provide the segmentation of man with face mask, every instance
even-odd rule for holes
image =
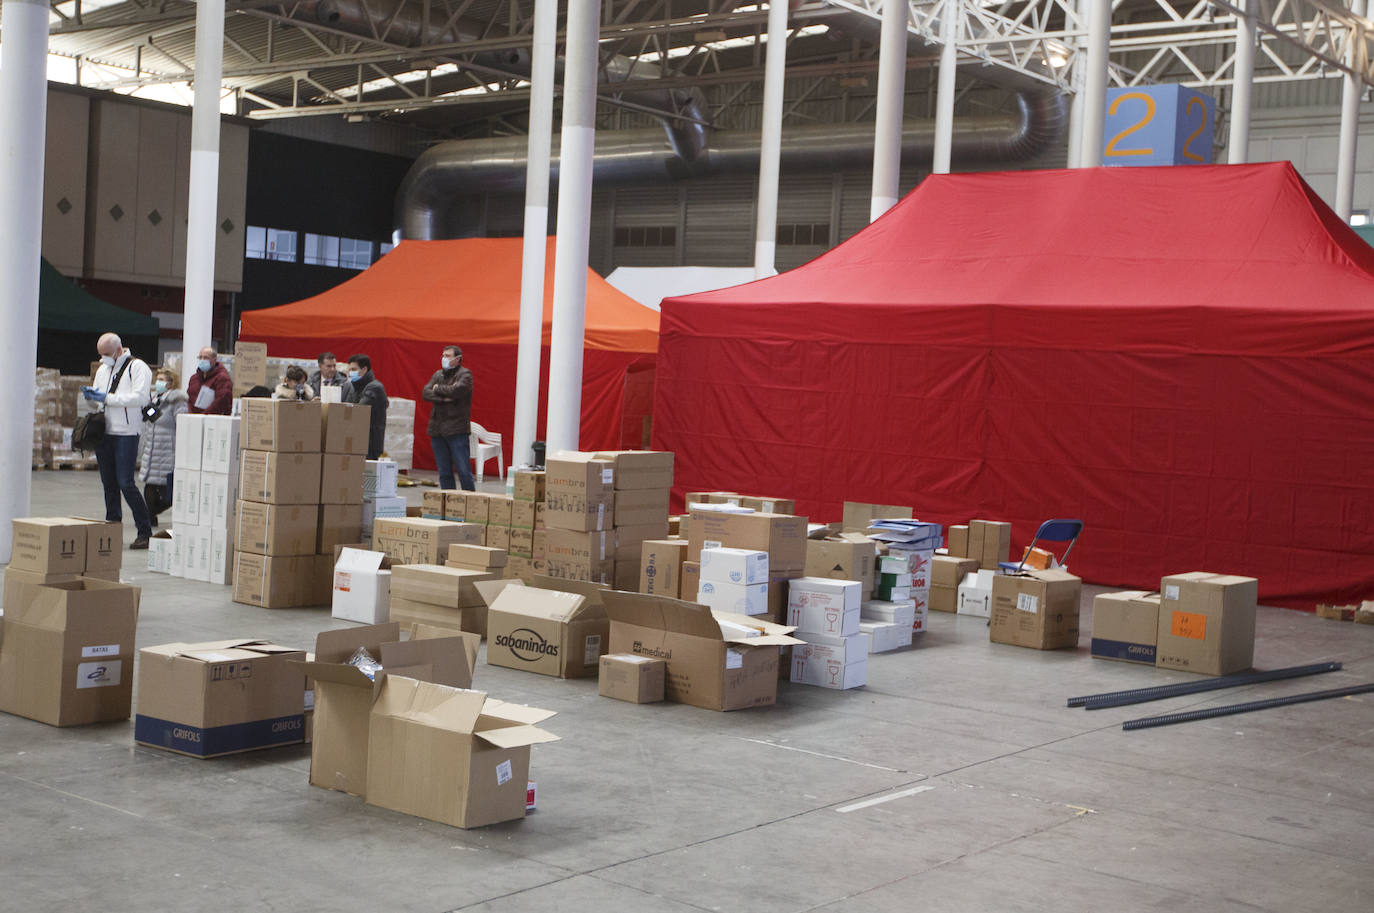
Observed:
[[[106,424],[105,433],[95,451],[104,492],[107,522],[122,522],[121,493],[129,506],[136,528],[136,537],[129,549],[148,549],[151,532],[151,522],[147,505],[135,482],[135,466],[138,455],[140,429],[144,419],[143,409],[149,402],[153,373],[143,361],[134,357],[116,334],[106,333],[98,339],[97,350],[101,362],[91,386],[81,389],[84,399],[102,405]]]
[[[471,469],[470,448],[470,419],[473,390],[473,373],[462,365],[462,351],[457,345],[450,345],[443,349],[440,368],[422,390],[422,398],[434,404],[427,430],[430,437],[439,476],[440,489],[455,489],[454,471],[463,490],[474,491],[475,487]]]
[[[233,381],[226,369],[218,362],[215,350],[208,346],[200,351],[196,368],[188,382],[187,393],[190,413],[228,415],[232,411]]]
[[[367,460],[377,460],[383,452],[388,401],[385,388],[375,377],[369,356],[365,354],[351,355],[348,362],[350,386],[343,391],[343,401],[371,406]]]

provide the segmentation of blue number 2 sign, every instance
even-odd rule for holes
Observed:
[[[1103,164],[1108,166],[1210,164],[1213,159],[1213,118],[1215,101],[1212,97],[1185,87],[1173,84],[1109,89],[1103,141]]]

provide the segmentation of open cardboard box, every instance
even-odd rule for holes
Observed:
[[[488,664],[566,678],[596,677],[601,656],[606,653],[609,636],[609,620],[597,585],[537,576],[532,586],[526,586],[518,579],[479,582],[475,585],[488,606],[487,620]]]

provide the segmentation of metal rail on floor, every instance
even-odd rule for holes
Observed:
[[[1123,730],[1137,730],[1238,714],[1273,708],[1374,692],[1374,682],[1361,685],[1300,694],[1283,697],[1196,710],[1126,721],[1122,725]]]
[[[1244,673],[1203,680],[1068,698],[1067,706],[1089,709],[1101,709],[1159,700],[1171,697],[1279,680],[1308,676],[1340,670],[1343,665],[1339,662],[1326,662],[1316,664],[1250,673]]]

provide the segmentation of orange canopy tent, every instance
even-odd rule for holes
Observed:
[[[509,453],[514,413],[522,249],[522,238],[404,241],[365,272],[322,294],[289,304],[242,314],[240,339],[267,343],[271,353],[301,355],[333,350],[341,360],[358,351],[370,355],[376,375],[392,396],[418,399],[421,388],[439,366],[442,345],[454,344],[463,348],[464,364],[474,372],[473,421],[502,434],[508,462],[526,462],[530,455]],[[580,446],[587,449],[639,446],[652,400],[652,366],[658,342],[658,314],[615,289],[588,269]],[[539,414],[542,438],[546,404],[555,240],[547,239]],[[432,453],[424,444],[430,404],[417,402],[415,466],[432,469]]]

